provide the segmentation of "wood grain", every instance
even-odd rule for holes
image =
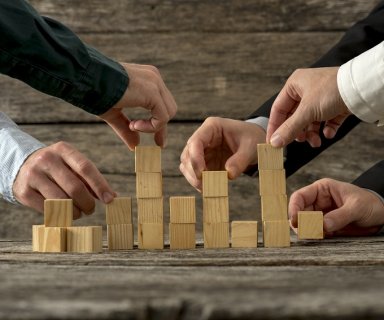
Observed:
[[[231,221],[231,248],[256,248],[258,241],[258,221]]]
[[[169,197],[170,219],[170,223],[196,223],[196,200],[195,196],[184,197],[180,196]]]
[[[106,222],[108,225],[125,224],[132,224],[132,197],[116,197],[112,202],[106,205]]]
[[[128,250],[133,249],[134,233],[132,224],[114,224],[112,225],[107,225],[107,234],[108,250]]]

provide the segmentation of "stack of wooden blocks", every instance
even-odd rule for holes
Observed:
[[[290,247],[290,229],[287,210],[286,178],[283,163],[283,148],[273,148],[270,144],[258,144],[257,150],[258,154],[259,185],[261,200],[261,205],[263,228],[263,239],[265,247]]]
[[[204,248],[224,248],[229,247],[229,211],[228,188],[228,176],[227,171],[203,171],[202,178],[203,208],[203,222],[204,244]]]
[[[196,236],[195,237],[196,223],[196,217],[195,198],[194,196],[184,197],[178,196],[180,197],[170,197],[169,201],[170,203],[170,218],[169,231],[170,249],[191,249],[195,248]]]
[[[138,223],[138,243],[139,249],[163,249],[164,243],[163,201],[162,182],[161,159],[161,149],[157,146],[137,146],[135,150],[136,193],[137,199]]]
[[[32,250],[38,252],[102,252],[102,226],[96,226],[76,227],[72,226],[73,216],[73,201],[70,199],[50,199],[44,201],[44,225],[36,225],[32,226]]]

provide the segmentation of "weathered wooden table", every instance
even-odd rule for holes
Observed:
[[[318,242],[293,242],[292,247],[284,249],[231,249],[211,250],[203,249],[200,244],[196,250],[180,251],[148,251],[138,250],[97,254],[46,254],[32,253],[30,241],[0,241],[0,319],[215,319],[382,319],[384,314],[384,236],[368,238],[331,239]]]

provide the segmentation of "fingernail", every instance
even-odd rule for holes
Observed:
[[[272,135],[270,142],[273,147],[282,147],[283,145],[283,141],[279,134],[276,134]]]
[[[112,194],[108,192],[104,192],[106,193],[103,193],[103,202],[106,203],[110,203],[114,198]]]
[[[328,219],[324,218],[324,229],[326,232],[330,232],[334,231],[334,222],[330,219]]]

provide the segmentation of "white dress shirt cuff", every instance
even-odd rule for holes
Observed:
[[[264,117],[256,117],[258,118],[254,118],[246,120],[246,122],[253,123],[260,126],[260,127],[264,129],[265,133],[267,130],[269,119],[270,118]]]

